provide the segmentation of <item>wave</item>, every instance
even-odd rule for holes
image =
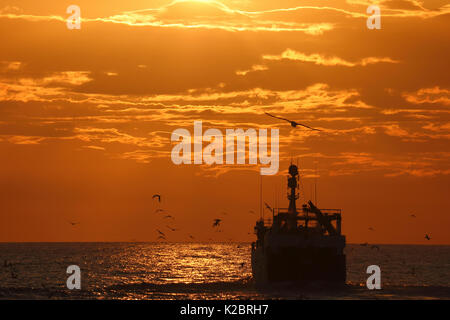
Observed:
[[[218,282],[196,283],[152,283],[144,282],[112,285],[104,288],[106,290],[114,290],[125,291],[142,290],[156,292],[176,292],[181,293],[203,292],[208,291],[212,292],[223,291],[229,291],[251,289],[253,285],[249,278],[243,280],[224,282]]]
[[[270,285],[262,287],[255,287],[251,279],[237,280],[239,281],[223,282],[193,283],[150,283],[146,282],[112,285],[104,288],[105,290],[122,291],[128,292],[139,291],[166,293],[191,293],[214,292],[239,291],[258,292],[265,295],[273,293],[278,294],[284,293],[289,294],[299,293],[304,294],[317,294],[343,296],[351,296],[370,295],[375,292],[379,295],[386,295],[424,297],[450,298],[450,287],[442,286],[388,286],[384,287],[380,290],[373,291],[369,290],[364,286],[357,284],[349,284],[338,286],[332,286],[324,284],[316,284],[300,287],[296,287],[288,284]]]
[[[80,299],[126,298],[135,296],[144,299],[158,299],[166,297],[170,299],[182,299],[199,297],[201,299],[223,299],[224,295],[228,299],[349,299],[443,299],[450,300],[450,287],[440,286],[386,286],[379,290],[369,290],[364,286],[357,284],[348,284],[338,287],[315,285],[300,288],[284,285],[261,287],[255,287],[250,279],[244,279],[239,281],[223,282],[195,283],[167,283],[163,284],[143,282],[139,283],[116,284],[101,288],[84,289],[71,291],[63,288],[52,288],[0,287],[0,299]]]

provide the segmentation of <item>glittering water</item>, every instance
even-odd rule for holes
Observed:
[[[349,244],[346,249],[347,259],[347,287],[335,289],[316,287],[298,289],[278,288],[255,289],[251,281],[250,248],[249,243],[216,243],[212,244],[190,243],[2,243],[0,247],[0,298],[7,299],[181,299],[354,299],[388,298],[415,299],[440,298],[450,299],[450,246],[379,245],[379,249]],[[366,267],[374,264],[380,266],[382,274],[382,290],[369,290],[364,286],[367,278]],[[66,285],[67,276],[66,269],[71,264],[79,265],[82,273],[82,290],[67,290]]]

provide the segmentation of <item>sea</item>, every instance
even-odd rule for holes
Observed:
[[[307,287],[255,287],[252,281],[250,257],[252,252],[250,243],[125,243],[0,243],[0,299],[123,299],[127,300],[154,299],[162,300],[187,299],[201,300],[256,299],[285,299],[289,300],[330,299],[450,299],[450,246],[416,245],[370,245],[348,244],[345,250],[347,259],[347,282],[345,286],[331,288],[313,284]],[[371,265],[379,266],[381,273],[381,290],[368,290],[366,283],[369,275],[366,268]],[[67,268],[72,265],[79,266],[81,275],[81,289],[68,290],[67,285]]]

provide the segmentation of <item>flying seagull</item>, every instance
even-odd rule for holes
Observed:
[[[265,201],[264,203],[267,209],[272,210],[272,209]]]
[[[219,219],[214,219],[213,226],[214,227],[218,227],[219,226],[221,221],[223,220]]]
[[[77,222],[74,222],[68,221],[72,226],[74,226],[80,223]]]
[[[173,228],[169,226],[165,226],[172,231],[176,231],[180,229]]]
[[[286,121],[290,123],[292,127],[302,126],[312,130],[318,131],[322,131],[321,130],[314,128],[308,126],[291,120],[284,118],[272,115],[266,112],[265,113],[265,114],[271,117]]]
[[[158,202],[161,202],[161,196],[158,194],[154,194],[152,197],[152,199],[158,198]]]
[[[431,240],[431,237],[427,234],[425,234],[425,239],[430,240]]]
[[[192,239],[193,239],[195,238],[191,235],[188,236]]]
[[[164,236],[160,235],[160,237],[159,235],[157,239],[161,239],[166,240],[166,238]]]
[[[254,210],[250,210],[249,213],[254,214],[255,214],[255,211]]]
[[[371,231],[374,231],[374,228],[372,227],[367,228]]]
[[[170,215],[167,215],[162,218],[166,219],[167,218],[174,219],[174,217]]]
[[[415,218],[416,218],[416,215],[415,214],[411,214],[410,217]]]
[[[160,235],[165,236],[165,234],[159,230],[157,228],[156,230]]]
[[[165,212],[165,210],[163,209],[156,209],[154,213]]]

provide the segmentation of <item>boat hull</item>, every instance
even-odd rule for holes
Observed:
[[[260,247],[252,249],[252,266],[253,278],[256,284],[281,283],[306,283],[315,282],[339,284],[345,284],[346,278],[346,259],[345,255],[336,253],[336,248],[332,247],[329,248],[325,247],[316,248],[312,247],[305,247],[301,248],[295,247],[284,247],[275,249]]]

